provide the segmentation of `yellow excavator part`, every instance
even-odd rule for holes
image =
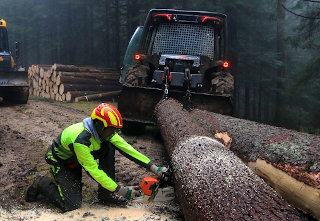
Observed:
[[[6,21],[4,19],[0,19],[0,27],[6,27]]]
[[[14,69],[15,68],[15,64],[14,59],[11,55],[11,68]]]

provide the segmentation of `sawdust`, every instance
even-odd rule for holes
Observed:
[[[54,209],[38,208],[33,208],[29,210],[22,210],[14,209],[9,212],[2,209],[0,209],[0,220],[19,220],[40,221],[44,220],[49,221],[59,220],[63,221],[72,220],[99,220],[130,221],[139,220],[143,221],[152,220],[157,220],[161,221],[175,219],[173,220],[177,220],[177,218],[168,213],[158,214],[154,212],[155,210],[154,205],[142,206],[130,206],[123,208],[110,207],[99,205],[94,205],[84,204],[82,207],[76,210],[64,213],[63,214],[58,211]]]

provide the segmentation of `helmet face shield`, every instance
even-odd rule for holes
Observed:
[[[109,104],[103,103],[97,106],[93,111],[91,115],[91,119],[94,120],[99,120],[103,123],[104,127],[112,127],[120,129],[123,127],[122,119],[121,115],[117,109],[111,105]]]

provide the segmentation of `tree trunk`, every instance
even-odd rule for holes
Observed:
[[[94,94],[83,96],[77,97],[75,98],[75,102],[84,101],[100,100],[105,99],[109,99],[117,97],[119,95],[121,91],[112,91],[110,92],[106,92],[102,93]]]
[[[87,67],[80,67],[73,65],[53,64],[52,69],[53,71],[70,72],[82,72],[99,73],[117,73],[116,70],[109,68],[102,68],[98,69],[94,67],[89,66]]]
[[[112,79],[113,78],[115,77],[111,76],[110,77],[111,79],[108,79],[109,76],[107,75],[103,76],[100,78],[94,78],[90,77],[88,78],[73,76],[61,75],[57,77],[56,82],[57,85],[60,85],[61,83],[66,84],[107,84],[105,85],[114,84],[119,84],[117,75],[115,79]]]
[[[320,183],[319,176],[320,178],[320,137],[315,135],[307,134],[267,125],[263,125],[258,123],[242,119],[235,118],[201,110],[193,110],[191,114],[198,122],[212,134],[220,132],[227,132],[232,139],[231,150],[237,154],[243,161],[256,163],[259,159],[263,159],[274,167],[283,171],[289,176],[314,188],[313,191],[314,194],[319,193]],[[293,194],[299,194],[293,192],[294,186],[289,186],[280,187],[283,189],[279,193],[295,206],[303,210],[312,214],[319,219],[320,217],[320,199],[314,200],[307,195],[303,195],[292,198]],[[280,185],[271,181],[269,182],[273,186]],[[300,201],[308,201],[302,206]],[[269,176],[270,181],[275,178]],[[292,185],[292,183],[287,184]]]
[[[119,74],[109,74],[85,72],[57,72],[59,73],[55,81],[58,85],[62,83],[72,83],[76,81],[80,83],[80,82],[84,82],[84,81],[89,83],[89,82],[108,81],[117,81],[118,83],[119,78]]]
[[[77,91],[81,90],[88,91],[95,91],[93,90],[100,91],[111,91],[118,90],[122,87],[118,84],[111,84],[107,85],[99,84],[60,84],[59,88],[59,92],[61,95],[68,92],[69,91]]]
[[[245,113],[244,117],[245,119],[249,119],[250,117],[250,88],[248,83],[245,83],[245,104],[244,109],[245,107]]]
[[[189,113],[182,109],[182,105],[172,99],[162,101],[156,106],[155,113],[160,131],[171,159],[174,174],[176,191],[179,200],[182,206],[183,213],[186,220],[249,220],[307,220],[277,195],[273,189],[257,176],[246,166],[229,150],[217,141],[211,138],[211,134],[206,131],[193,120]]]
[[[117,0],[114,1],[115,7],[115,16],[114,31],[115,39],[114,37],[115,43],[114,41],[115,48],[115,52],[114,57],[116,60],[116,69],[119,70],[120,68],[120,60],[119,62],[120,56],[120,37],[121,39],[120,30],[120,12],[119,1]]]
[[[285,4],[286,0],[277,0],[277,49],[278,59],[281,65],[278,69],[277,73],[276,88],[276,104],[274,123],[279,126],[284,125],[284,115],[283,111],[285,104],[283,92],[284,92],[284,82],[286,75],[286,66],[287,60],[286,62],[285,40],[285,11],[283,7],[281,6]]]
[[[103,91],[68,91],[66,94],[66,100],[69,101],[74,101],[76,97],[86,96],[88,95],[102,93],[106,93]]]
[[[240,52],[239,46],[240,38],[238,33],[242,32],[238,30],[241,25],[239,25],[239,17],[242,17],[242,12],[240,12],[240,14],[238,9],[231,6],[232,7],[226,7],[226,13],[228,16],[228,29],[227,31],[228,35],[227,37],[229,44],[227,44],[228,47],[226,51],[225,57],[227,60],[228,58],[231,65],[231,69],[230,71],[234,78],[235,91],[234,92],[235,107],[238,107],[237,109],[237,113],[239,117],[243,117],[244,109],[242,109],[238,108],[243,107],[243,103],[239,103],[244,100],[240,92],[244,86],[242,82],[238,64],[239,58],[239,50]]]

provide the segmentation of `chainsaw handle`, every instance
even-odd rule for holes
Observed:
[[[164,172],[164,174],[163,172],[160,178],[159,179],[160,182],[166,182],[171,176],[172,171],[170,166],[168,164],[167,169],[168,170]]]

